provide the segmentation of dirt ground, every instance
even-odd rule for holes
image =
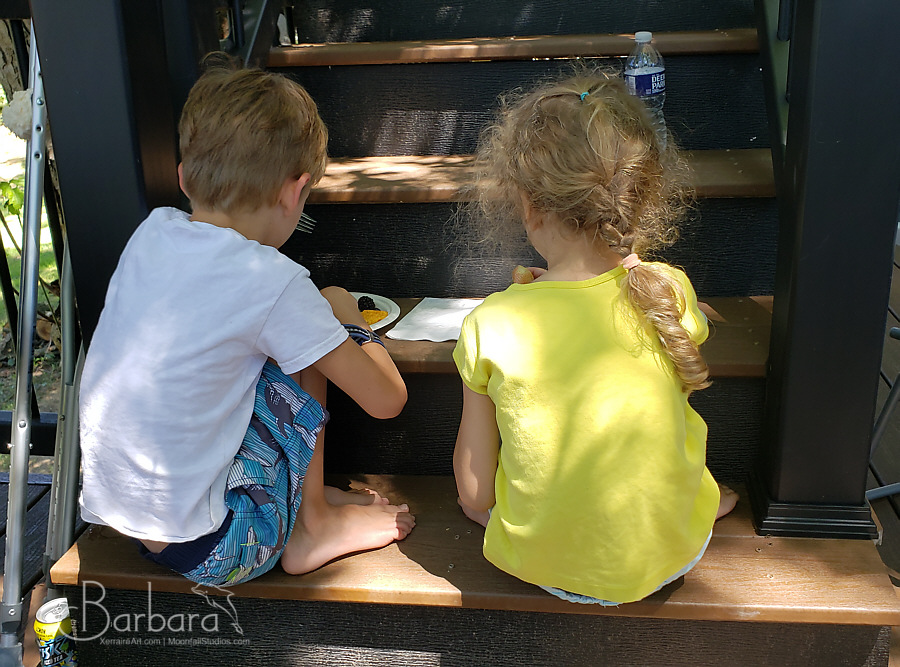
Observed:
[[[39,405],[42,412],[57,412],[59,399],[60,363],[58,352],[35,360],[33,371],[33,381],[34,391],[37,396]],[[2,359],[0,369],[0,410],[13,410],[16,387],[16,374],[13,358],[12,365],[7,365],[7,359]]]

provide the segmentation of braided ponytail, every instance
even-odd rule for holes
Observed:
[[[622,296],[653,329],[658,335],[664,351],[671,361],[684,391],[689,392],[706,388],[710,385],[708,367],[698,348],[681,322],[687,306],[687,300],[679,284],[663,270],[644,264],[640,264],[629,270],[623,285]]]

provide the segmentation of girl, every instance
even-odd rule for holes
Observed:
[[[453,356],[464,383],[463,411],[453,459],[460,505],[468,517],[486,526],[483,555],[500,569],[572,601],[615,604],[639,600],[687,572],[704,554],[715,519],[731,510],[738,496],[724,487],[722,493],[705,466],[706,424],[687,402],[691,392],[708,386],[708,369],[697,347],[707,337],[707,324],[686,274],[665,264],[641,262],[637,255],[674,241],[674,223],[684,212],[688,199],[685,163],[671,143],[663,147],[641,102],[628,94],[620,79],[595,75],[579,75],[540,87],[516,100],[504,100],[497,122],[483,134],[477,160],[476,190],[487,237],[495,239],[523,226],[528,240],[547,263],[547,270],[537,268],[506,290],[490,296],[466,318]]]

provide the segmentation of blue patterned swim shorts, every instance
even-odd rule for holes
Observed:
[[[301,487],[314,450],[316,438],[328,417],[322,406],[273,363],[267,362],[257,385],[253,416],[243,441],[230,470],[227,480],[225,503],[229,511],[221,527],[215,532],[186,543],[171,544],[156,555],[140,546],[145,557],[180,573],[190,580],[209,586],[228,586],[249,580],[270,570],[277,563],[292,532],[302,497]]]

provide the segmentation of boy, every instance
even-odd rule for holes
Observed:
[[[192,88],[179,123],[181,157],[179,184],[191,202],[192,215],[170,208],[155,209],[136,231],[120,257],[85,364],[81,384],[81,436],[84,474],[81,504],[84,520],[108,525],[141,541],[143,555],[205,585],[230,585],[261,575],[280,560],[287,573],[305,573],[339,556],[403,539],[416,524],[405,505],[393,506],[375,493],[355,494],[323,486],[324,389],[328,378],[376,418],[396,417],[407,400],[405,384],[378,337],[366,326],[352,296],[340,287],[317,291],[306,269],[276,251],[293,233],[311,188],[325,172],[327,132],[308,93],[280,75],[213,64]]]

